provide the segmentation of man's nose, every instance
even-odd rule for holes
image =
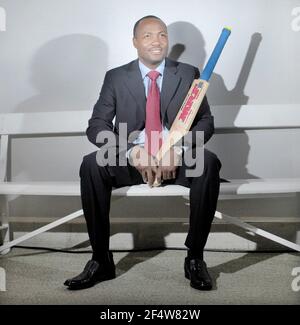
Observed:
[[[160,40],[158,35],[154,36],[153,35],[152,44],[160,44]]]

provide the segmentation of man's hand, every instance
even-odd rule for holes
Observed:
[[[182,150],[177,151],[172,147],[163,157],[161,161],[159,163],[158,168],[156,174],[156,179],[159,185],[163,180],[174,179],[176,176],[176,171],[177,167],[181,164],[182,154]]]
[[[158,168],[158,164],[155,158],[151,155],[149,155],[147,151],[142,147],[138,145],[136,145],[132,150],[130,153],[130,163],[139,171],[143,178],[144,182],[148,184],[151,188],[153,185]]]

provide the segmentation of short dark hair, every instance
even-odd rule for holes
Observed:
[[[148,15],[146,16],[145,16],[139,19],[134,25],[133,32],[133,36],[136,37],[136,33],[138,26],[140,23],[141,22],[146,19],[150,19],[150,18],[159,20],[163,23],[165,24],[160,18],[154,15]]]

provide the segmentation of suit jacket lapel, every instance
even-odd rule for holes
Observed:
[[[170,102],[172,99],[179,85],[181,80],[180,76],[176,75],[177,69],[176,62],[170,60],[166,58],[166,65],[164,71],[163,81],[161,95],[161,113],[163,120],[164,118]]]
[[[135,60],[130,64],[128,68],[127,79],[126,84],[131,94],[135,99],[140,108],[140,109],[144,116],[145,116],[146,99],[144,86],[141,74],[138,65],[138,60]]]

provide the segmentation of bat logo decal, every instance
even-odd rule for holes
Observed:
[[[185,104],[182,109],[181,113],[178,119],[184,123],[188,116],[189,116],[191,109],[192,106],[195,100],[198,96],[201,90],[201,86],[197,84],[195,84],[192,90],[190,95],[187,99]]]

